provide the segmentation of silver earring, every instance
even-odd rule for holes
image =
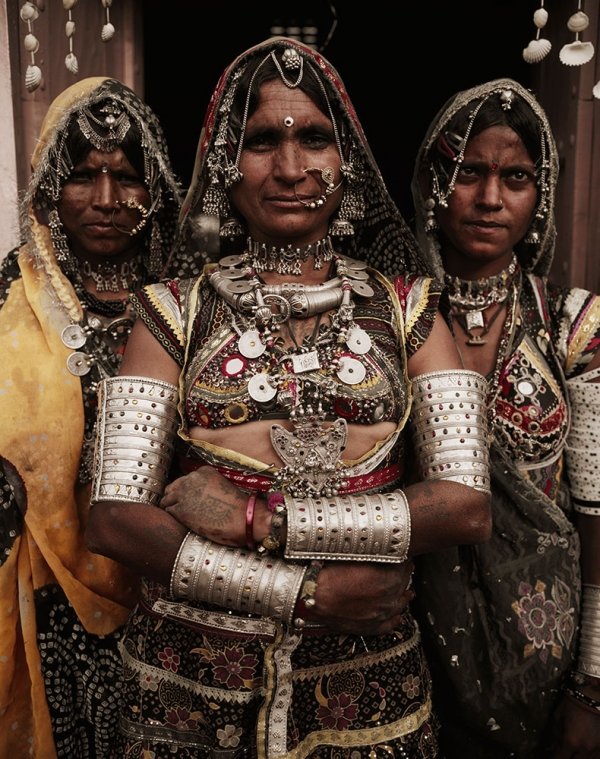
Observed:
[[[435,206],[435,200],[430,197],[424,201],[425,215],[425,232],[428,234],[434,234],[439,228],[439,226],[434,212]]]

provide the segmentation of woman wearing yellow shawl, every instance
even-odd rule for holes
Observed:
[[[137,595],[136,583],[117,563],[88,552],[82,539],[88,511],[97,382],[116,373],[131,324],[128,293],[168,272],[190,274],[192,268],[173,269],[168,258],[180,204],[180,187],[172,171],[162,131],[155,115],[131,90],[111,78],[97,77],[83,80],[66,89],[49,107],[32,160],[32,176],[22,209],[23,246],[5,256],[0,273],[0,714],[0,756],[16,759],[28,756],[44,759],[106,756],[116,716],[119,695],[120,661],[116,648],[121,626]]]

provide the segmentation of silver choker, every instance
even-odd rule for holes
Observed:
[[[302,247],[294,247],[290,245],[283,247],[269,246],[265,243],[258,242],[249,237],[247,239],[248,262],[257,273],[266,272],[276,272],[280,274],[297,276],[301,275],[301,264],[310,257],[314,255],[314,269],[321,269],[324,263],[332,260],[334,252],[331,238],[327,236],[321,240]]]
[[[490,277],[472,280],[466,280],[446,274],[444,276],[444,281],[448,289],[449,299],[455,313],[464,313],[470,311],[482,311],[495,303],[502,303],[507,299],[518,265],[516,256],[513,252],[513,256],[509,266],[496,275]]]
[[[369,275],[364,262],[341,256],[336,256],[336,276],[320,285],[308,285],[292,282],[270,285],[262,283],[245,263],[245,256],[230,255],[220,260],[219,265],[209,276],[210,283],[223,299],[238,312],[255,317],[258,325],[262,326],[272,322],[282,323],[291,318],[307,318],[340,307],[344,301],[344,292],[350,291],[363,297],[370,297],[375,293],[368,283]]]

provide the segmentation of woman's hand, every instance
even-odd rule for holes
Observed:
[[[175,480],[166,486],[160,505],[168,513],[193,532],[222,545],[233,546],[246,546],[246,524],[245,515],[248,496],[211,466],[204,466]]]
[[[381,564],[360,562],[330,561],[323,568],[317,577],[316,605],[303,615],[310,623],[322,625],[337,632],[361,635],[378,635],[392,632],[398,624],[414,593],[409,586],[413,567],[412,560],[401,564]]]

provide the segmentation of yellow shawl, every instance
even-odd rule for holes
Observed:
[[[70,351],[61,341],[61,329],[70,322],[66,311],[56,295],[56,283],[69,302],[79,305],[72,287],[57,267],[53,272],[55,288],[49,286],[48,267],[41,266],[27,245],[19,251],[19,264],[23,278],[13,283],[0,315],[0,455],[13,464],[24,484],[26,499],[23,529],[15,538],[10,552],[0,567],[0,756],[19,758],[32,755],[38,759],[54,759],[55,752],[36,636],[34,590],[49,584],[60,584],[87,632],[99,635],[109,634],[123,623],[136,597],[136,584],[131,576],[111,560],[87,552],[83,536],[88,513],[89,489],[76,486],[83,437],[84,413],[80,379],[70,374],[65,363]],[[74,84],[54,101],[42,126],[42,135],[33,157],[34,169],[53,131],[68,108],[91,93],[106,78],[97,76]],[[44,248],[54,256],[48,228],[39,224],[30,209],[32,235],[38,250]]]

